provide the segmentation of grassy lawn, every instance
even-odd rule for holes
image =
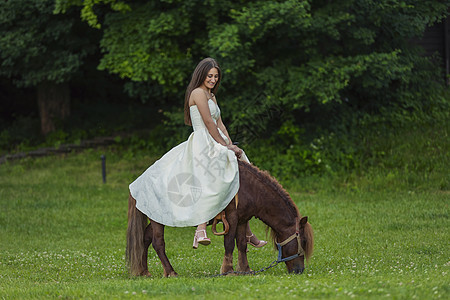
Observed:
[[[354,181],[352,188],[330,189],[331,180],[315,183],[315,189],[308,192],[301,180],[287,188],[303,216],[307,214],[315,232],[315,252],[303,275],[289,275],[282,264],[256,276],[233,276],[214,278],[207,277],[219,272],[224,252],[221,237],[211,236],[213,242],[210,246],[192,250],[193,228],[166,228],[166,245],[169,258],[176,271],[180,274],[179,278],[163,278],[161,264],[152,248],[149,254],[149,268],[153,278],[129,278],[124,266],[127,199],[128,192],[127,185],[156,159],[140,153],[134,156],[108,149],[86,151],[82,153],[25,160],[0,165],[0,298],[136,298],[153,297],[166,299],[195,297],[205,299],[301,297],[305,299],[330,298],[364,298],[409,299],[448,298],[450,294],[450,237],[449,210],[450,194],[448,190],[436,188],[408,188],[408,184],[385,188],[383,182],[392,182],[389,174],[377,173],[376,182],[368,177],[363,181]],[[249,254],[250,266],[256,270],[269,265],[278,255],[270,245],[260,249],[251,248]],[[107,154],[108,183],[102,184],[100,154]],[[259,237],[265,238],[265,226],[259,220],[252,220],[252,228]],[[401,174],[394,177],[401,182]]]

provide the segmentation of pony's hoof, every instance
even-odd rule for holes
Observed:
[[[164,272],[164,277],[168,278],[171,277],[178,277],[178,274],[174,271],[172,271],[169,273]]]
[[[141,276],[146,277],[151,277],[152,276],[151,273],[147,270],[145,271],[141,274]]]
[[[236,270],[238,272],[246,273],[247,272],[252,272],[252,270],[248,265],[246,268],[242,268],[238,266],[240,265],[237,265]]]
[[[234,273],[234,271],[232,267],[230,268],[224,268],[222,265],[220,269],[220,274],[228,273],[227,274],[227,275],[230,274]]]

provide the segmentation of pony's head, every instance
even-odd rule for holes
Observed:
[[[271,231],[271,237],[274,243],[275,249],[279,251],[279,256],[277,261],[281,261],[285,262],[289,273],[301,274],[305,268],[305,260],[308,261],[312,254],[314,242],[313,239],[313,231],[307,217],[301,217],[298,208],[285,189],[280,185],[278,181],[267,172],[259,170],[258,168],[248,163],[238,161],[239,165],[240,179],[242,180],[239,194],[250,199],[258,199],[253,202],[252,207],[265,207],[254,214],[268,226],[267,229]],[[248,187],[257,187],[252,190]],[[255,198],[255,192],[258,194]]]
[[[275,231],[271,231],[274,244],[276,249],[280,251],[277,245],[281,243],[281,256],[279,258],[285,259],[298,254],[298,256],[292,259],[285,261],[286,266],[289,273],[302,274],[305,268],[305,260],[308,261],[312,254],[314,245],[314,240],[312,226],[307,222],[309,217],[305,216],[300,219],[297,224],[288,229],[293,234],[288,238],[283,241],[279,239]],[[298,229],[298,236],[296,233]]]

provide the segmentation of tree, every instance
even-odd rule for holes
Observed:
[[[83,60],[97,49],[95,39],[94,30],[79,19],[79,11],[74,8],[70,9],[66,15],[57,15],[53,14],[54,6],[54,0],[20,0],[16,1],[0,1],[0,60],[1,64],[0,75],[12,79],[17,87],[35,87],[41,120],[41,130],[44,135],[56,129],[58,120],[62,120],[70,115],[70,93],[69,84],[70,80],[80,69],[83,64]]]
[[[283,125],[301,126],[304,121],[298,117],[316,107],[324,110],[315,112],[319,118],[331,105],[352,106],[363,112],[373,113],[395,104],[402,106],[418,106],[427,101],[433,90],[428,88],[440,78],[430,67],[431,63],[420,56],[420,50],[410,42],[411,38],[421,35],[427,26],[440,21],[448,15],[449,1],[393,0],[353,0],[331,1],[322,0],[252,1],[183,1],[179,0],[141,1],[96,0],[85,2],[83,18],[95,26],[104,28],[101,46],[103,53],[99,68],[135,81],[147,81],[160,87],[177,108],[193,67],[203,57],[212,56],[218,59],[225,73],[222,90],[221,102],[233,128],[244,128],[247,136],[252,134],[248,131],[258,125],[266,135],[276,134]],[[98,3],[110,5],[112,9],[99,21],[96,17],[95,8]],[[82,4],[78,1],[57,0],[58,5]],[[276,117],[266,117],[269,111],[279,112]],[[244,105],[250,101],[255,105]]]

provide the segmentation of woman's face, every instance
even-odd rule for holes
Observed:
[[[215,84],[218,82],[219,78],[219,74],[217,68],[213,68],[209,70],[205,79],[203,83],[203,86],[207,88],[208,90],[214,88]]]

